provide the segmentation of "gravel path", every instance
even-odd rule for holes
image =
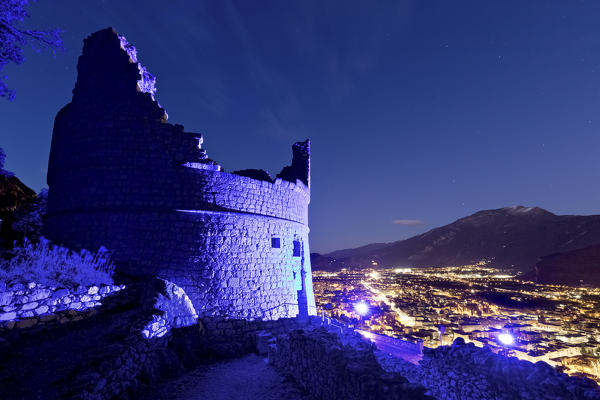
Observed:
[[[174,381],[168,382],[152,393],[153,397],[168,400],[278,400],[282,399],[291,400],[313,400],[310,396],[302,393],[293,382],[286,381],[270,366],[259,356],[253,354],[237,359],[225,361],[199,368]]]

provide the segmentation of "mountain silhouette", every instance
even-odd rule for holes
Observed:
[[[491,266],[513,268],[523,271],[533,270],[541,257],[549,254],[567,252],[600,243],[600,215],[581,216],[569,215],[557,215],[538,207],[513,206],[497,209],[480,211],[449,224],[405,240],[388,243],[376,243],[353,249],[340,250],[325,255],[313,254],[312,261],[314,270],[335,270],[344,267],[354,267],[363,268],[375,265],[386,267],[452,266],[472,264],[484,260],[488,261]]]

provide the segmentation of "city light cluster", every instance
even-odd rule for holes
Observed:
[[[558,285],[542,285],[520,280],[517,272],[489,267],[484,263],[460,267],[372,269],[353,270],[345,269],[338,272],[314,272],[313,277],[317,305],[327,305],[329,315],[351,324],[358,324],[363,330],[416,342],[422,341],[425,346],[432,347],[451,344],[458,337],[481,347],[486,346],[497,352],[533,362],[544,361],[571,374],[582,374],[600,381],[600,290],[595,288],[569,287]]]

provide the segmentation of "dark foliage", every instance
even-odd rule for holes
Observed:
[[[26,29],[20,25],[29,15],[26,10],[29,0],[2,0],[0,3],[0,71],[6,65],[10,63],[20,64],[24,62],[23,47],[29,43],[36,51],[47,50],[54,52],[58,49],[62,49],[63,45],[60,36],[60,30],[56,29],[51,31],[47,31],[31,29]],[[12,101],[15,97],[15,92],[8,87],[5,81],[7,77],[0,75],[0,97],[4,97]]]
[[[24,206],[16,210],[14,215],[13,230],[30,239],[36,242],[41,236],[42,232],[43,220],[46,213],[46,209],[48,194],[48,189],[44,188],[38,194],[35,199]]]
[[[33,210],[34,206],[40,205],[36,209],[41,211],[44,199],[37,201],[41,204],[36,204],[36,196],[35,192],[24,184],[11,172],[4,169],[4,163],[6,156],[2,148],[0,148],[0,255],[3,249],[10,249],[14,240],[23,240],[23,234],[14,231],[12,226],[15,218],[15,214],[18,210]],[[27,212],[23,211],[23,216],[32,217]],[[34,224],[26,224],[28,228]],[[40,214],[40,221],[43,214]]]
[[[115,267],[110,259],[110,255],[106,249],[102,247],[95,253],[84,250],[76,252],[61,246],[54,245],[41,236],[37,244],[25,239],[24,244],[14,249],[14,258],[0,261],[0,281],[8,283],[26,283],[31,282],[40,283],[48,286],[74,288],[78,286],[86,286],[102,284],[113,284],[112,277]]]

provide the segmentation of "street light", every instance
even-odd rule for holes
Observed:
[[[499,333],[497,337],[499,341],[503,348],[503,355],[508,357],[509,353],[508,347],[515,343],[514,342],[514,337],[509,333]]]
[[[500,333],[498,336],[499,341],[505,346],[509,346],[513,344],[514,342],[514,338],[511,334],[507,333]]]
[[[364,301],[360,301],[354,304],[354,308],[355,312],[359,315],[359,327],[361,327],[363,318],[369,311],[369,304]]]
[[[369,306],[365,301],[361,301],[356,303],[355,302],[354,308],[357,313],[361,316],[365,316],[369,311]]]

